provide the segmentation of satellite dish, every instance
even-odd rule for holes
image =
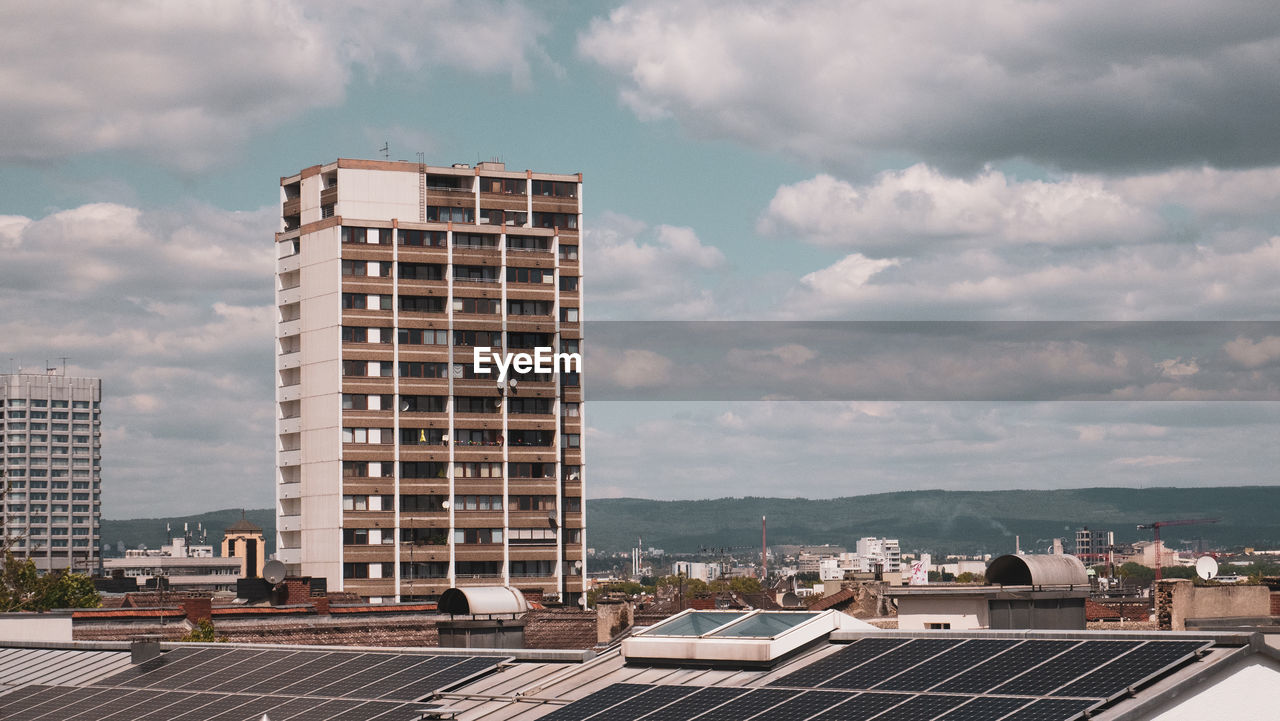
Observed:
[[[454,364],[452,367],[452,373],[453,377],[459,379],[464,377],[465,370],[463,364]]]
[[[503,399],[500,397],[493,399],[493,406],[496,408],[502,408]]]
[[[494,382],[496,382],[496,386],[499,390],[500,391],[504,388],[505,382],[504,384],[504,380],[499,379]]]
[[[400,404],[400,411],[405,412],[409,411],[410,405],[407,400],[402,400]]]
[[[450,501],[446,500],[445,500],[441,502],[441,504],[442,508],[447,511],[450,507],[451,505]]]
[[[263,568],[263,578],[273,585],[279,583],[284,580],[286,573],[286,567],[281,561],[273,559],[265,564]]]
[[[512,378],[508,381],[508,385],[513,389],[517,387],[518,383],[518,382],[516,378]]]
[[[1217,561],[1211,556],[1203,556],[1196,560],[1195,568],[1198,576],[1205,580],[1210,580],[1214,578],[1218,575],[1219,567]]]

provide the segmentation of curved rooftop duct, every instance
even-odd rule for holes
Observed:
[[[496,586],[480,587],[450,588],[441,595],[437,607],[438,612],[454,615],[477,615],[522,614],[528,610],[528,605],[522,593],[515,588]]]
[[[1011,555],[999,556],[991,562],[987,569],[986,578],[988,584],[1006,586],[1088,586],[1089,582],[1087,572],[1083,563],[1073,555]]]

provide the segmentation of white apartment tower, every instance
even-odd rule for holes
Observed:
[[[499,162],[439,167],[418,163],[340,159],[281,179],[282,221],[277,243],[277,556],[293,574],[327,578],[328,588],[346,590],[376,601],[430,600],[452,586],[505,585],[575,604],[582,598],[584,571],[583,416],[581,367],[549,373],[513,373],[506,383],[473,370],[473,353],[530,353],[537,348],[580,354],[582,310],[580,270],[581,176],[508,170]]]
[[[0,525],[6,544],[17,557],[31,558],[41,572],[65,568],[89,574],[99,566],[101,499],[100,466],[101,462],[100,379],[70,377],[51,371],[44,373],[20,373],[0,376],[0,433],[4,441],[0,449],[0,463],[3,512]]]

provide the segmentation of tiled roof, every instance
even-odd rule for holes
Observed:
[[[857,590],[852,587],[845,588],[831,595],[822,597],[807,606],[808,610],[815,611],[827,610],[853,601],[857,596]]]

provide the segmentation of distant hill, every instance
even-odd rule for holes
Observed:
[[[1172,548],[1199,539],[1210,546],[1280,548],[1280,486],[1272,487],[1166,488],[1095,488],[1047,491],[911,491],[826,499],[746,497],[688,501],[662,501],[627,498],[591,500],[587,506],[587,544],[602,553],[630,549],[636,541],[674,553],[733,546],[759,547],[761,515],[767,515],[769,544],[831,544],[851,546],[862,536],[882,536],[900,539],[904,550],[961,553],[1012,551],[1016,534],[1027,551],[1046,550],[1054,537],[1063,538],[1069,552],[1073,548],[1075,531],[1082,526],[1115,532],[1119,543],[1150,539],[1150,532],[1135,529],[1139,523],[1188,518],[1219,518],[1219,523],[1168,528],[1161,535]],[[200,515],[154,519],[103,521],[102,540],[114,548],[118,540],[131,549],[142,543],[154,548],[166,542],[164,529],[167,521],[179,534],[183,523],[204,523],[211,543],[219,543],[224,528],[240,518],[240,510],[228,509]],[[247,519],[264,528],[270,549],[274,542],[274,517],[270,509],[248,510]]]
[[[1081,527],[1115,531],[1118,543],[1149,539],[1150,532],[1135,529],[1138,523],[1187,518],[1219,518],[1219,523],[1174,527],[1162,531],[1163,541],[1176,548],[1182,540],[1201,539],[1212,546],[1280,547],[1280,487],[1167,488],[1098,488],[1046,491],[911,491],[818,500],[746,497],[691,501],[659,501],[627,498],[591,500],[587,508],[587,545],[599,551],[629,550],[640,536],[644,545],[678,553],[696,551],[702,547],[759,546],[761,540],[760,517],[767,514],[769,544],[830,544],[852,546],[860,536],[881,536],[900,539],[904,550],[962,553],[1013,551],[1016,534],[1025,550],[1046,550],[1056,536],[1064,539],[1068,552],[1074,548],[1074,532]]]
[[[122,541],[127,549],[134,549],[143,543],[148,548],[155,549],[170,542],[166,534],[166,523],[172,528],[172,535],[181,536],[185,522],[194,536],[199,522],[207,532],[208,543],[217,548],[221,543],[225,529],[241,518],[241,509],[225,509],[197,515],[125,520],[103,520],[101,526],[101,536],[104,547],[108,547],[105,556],[118,556],[117,543]],[[275,529],[274,512],[270,509],[250,509],[245,512],[245,519],[263,528],[268,553],[274,552]]]

